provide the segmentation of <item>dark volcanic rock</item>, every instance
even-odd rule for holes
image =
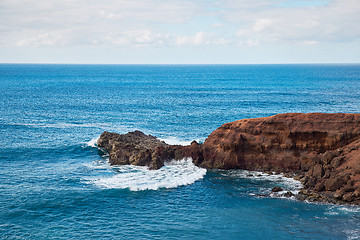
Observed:
[[[292,192],[288,191],[282,196],[289,198],[294,196],[294,194]]]
[[[284,190],[280,187],[278,186],[276,186],[272,188],[272,192],[279,192]]]
[[[105,132],[100,137],[98,145],[109,151],[111,164],[128,164],[147,165],[154,169],[160,168],[165,160],[191,157],[196,165],[204,168],[241,169],[290,173],[298,176],[306,190],[298,196],[307,196],[315,201],[348,202],[360,204],[360,114],[292,113],[288,113],[261,118],[240,120],[223,125],[211,133],[202,145],[195,142],[188,146],[172,146],[158,140],[154,137],[137,131],[123,135]]]

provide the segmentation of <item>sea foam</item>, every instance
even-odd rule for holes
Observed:
[[[90,141],[86,142],[86,145],[90,147],[97,147],[97,142],[100,137],[99,135],[97,138],[92,138]]]
[[[98,187],[110,189],[115,188],[120,189],[124,189],[128,188],[132,191],[149,190],[156,190],[162,188],[175,188],[181,186],[192,184],[196,181],[202,179],[206,173],[206,169],[200,168],[194,165],[191,159],[186,159],[178,161],[172,161],[167,163],[161,168],[157,170],[149,170],[148,167],[128,165],[112,167],[115,172],[113,176],[109,177],[103,177],[89,180]]]
[[[273,173],[271,174],[266,173],[257,171],[239,170],[230,170],[222,174],[225,176],[238,178],[251,179],[257,181],[261,181],[270,182],[269,186],[264,188],[265,187],[259,188],[260,192],[257,194],[253,193],[249,195],[265,194],[271,197],[278,198],[289,198],[283,195],[289,191],[294,194],[298,194],[300,190],[303,186],[300,181],[285,176],[282,173],[278,174]],[[272,188],[275,186],[281,186],[283,189],[283,191],[277,192],[272,192]],[[290,197],[291,199],[295,199],[294,197]]]
[[[171,137],[161,138],[157,138],[161,141],[165,141],[164,142],[170,145],[180,145],[185,146],[190,145],[193,140],[189,141],[187,141],[180,139],[176,137],[173,137],[169,136]],[[195,141],[199,142],[200,140],[198,139]]]
[[[359,206],[351,205],[346,205],[348,206],[342,205],[330,205],[325,213],[327,215],[350,215],[360,213],[360,208]]]

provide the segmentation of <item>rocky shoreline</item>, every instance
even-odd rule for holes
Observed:
[[[138,131],[121,134],[105,132],[100,136],[97,144],[109,152],[109,160],[112,165],[132,164],[136,165],[147,166],[151,169],[157,169],[163,166],[165,162],[173,159],[178,160],[188,157],[192,158],[195,165],[209,169],[243,169],[256,171],[284,173],[300,181],[304,187],[296,197],[301,200],[337,203],[355,204],[360,205],[360,114],[330,113],[286,113],[262,118],[246,119],[224,124],[210,134],[202,145],[194,141],[189,146],[169,145],[153,136]]]

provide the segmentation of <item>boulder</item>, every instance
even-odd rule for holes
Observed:
[[[342,187],[344,183],[342,178],[338,177],[334,177],[336,178],[331,178],[326,181],[325,184],[325,190],[328,191],[335,191],[339,189],[341,188],[339,187]]]

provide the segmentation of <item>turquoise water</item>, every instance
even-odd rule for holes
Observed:
[[[170,164],[157,171],[150,171],[141,167],[129,166],[109,167],[106,154],[94,145],[99,135],[105,130],[123,133],[137,129],[156,136],[170,143],[186,144],[194,140],[203,141],[215,129],[224,123],[244,118],[260,117],[287,112],[360,112],[360,65],[108,65],[48,65],[0,64],[0,162],[0,236],[4,239],[354,239],[360,239],[360,207],[305,203],[269,195],[271,188],[279,185],[288,190],[296,191],[299,187],[297,182],[278,176],[269,176],[237,170],[225,171],[221,170],[209,171],[195,167],[189,160]]]

